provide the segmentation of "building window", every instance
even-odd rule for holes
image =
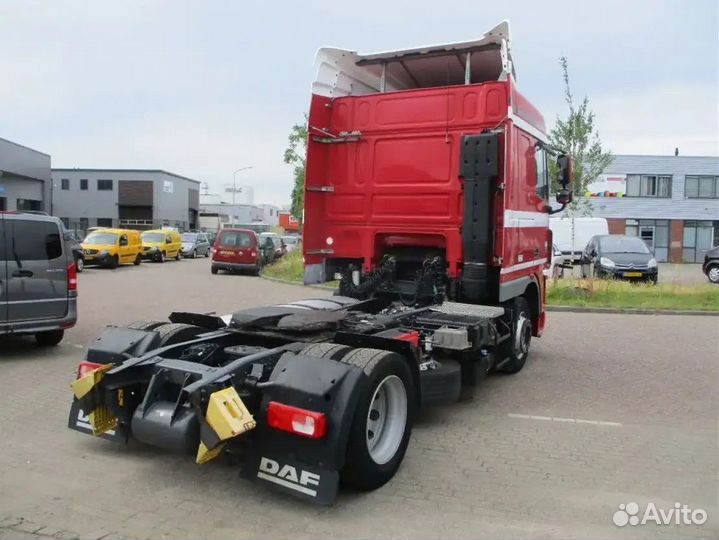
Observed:
[[[112,191],[113,189],[113,180],[98,179],[97,182],[97,187],[98,191]]]
[[[657,261],[664,262],[668,260],[669,237],[669,220],[638,219],[627,219],[626,222],[625,234],[631,236],[639,236],[653,252]]]
[[[69,190],[70,188],[70,184],[69,179],[64,178],[62,179],[61,180],[61,189],[64,190]]]
[[[667,198],[671,197],[671,183],[672,177],[667,175],[641,175],[631,174],[627,175],[626,186],[626,196],[631,197],[648,197]]]
[[[80,179],[80,189],[83,190],[88,190],[88,180],[86,179]]]
[[[719,176],[699,176],[694,175],[685,177],[685,197],[690,198],[719,198]]]
[[[97,218],[97,226],[102,227],[112,227],[112,219],[110,218]]]

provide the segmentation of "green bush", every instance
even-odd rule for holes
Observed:
[[[304,268],[301,250],[295,249],[278,260],[265,267],[262,274],[266,276],[295,282],[302,283],[304,276]]]

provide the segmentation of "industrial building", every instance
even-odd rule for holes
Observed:
[[[115,227],[124,227],[141,230],[170,226],[183,230],[192,230],[199,227],[199,181],[161,170],[135,169],[59,169],[52,169],[52,198],[53,214],[61,218],[67,228],[83,231],[92,226]]]
[[[703,262],[706,251],[719,244],[719,156],[677,156],[616,155],[612,163],[596,182],[590,185],[586,194],[593,207],[593,216],[607,218],[610,233],[640,236],[654,252],[658,261],[679,262]]]
[[[51,189],[51,159],[49,155],[7,140],[0,138],[0,211],[41,211],[52,212],[49,202]]]

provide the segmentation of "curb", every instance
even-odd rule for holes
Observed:
[[[715,311],[673,310],[630,308],[616,308],[594,307],[573,306],[547,305],[545,310],[556,312],[590,313],[611,314],[649,315],[670,315],[693,316],[719,316],[719,312]]]
[[[715,311],[671,310],[642,309],[634,308],[614,308],[573,306],[551,305],[546,305],[546,310],[552,312],[592,313],[609,314],[651,315],[669,315],[692,316],[712,316],[719,317],[719,312]],[[307,285],[289,280],[267,276],[261,274],[261,278],[271,281],[295,286],[312,288],[327,291],[332,291],[334,287],[313,284]]]

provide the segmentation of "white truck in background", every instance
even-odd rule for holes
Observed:
[[[565,217],[550,218],[549,222],[549,226],[552,232],[553,242],[561,252],[566,263],[574,263],[578,262],[584,249],[591,238],[596,235],[604,235],[609,234],[607,220],[603,218],[585,217]]]

